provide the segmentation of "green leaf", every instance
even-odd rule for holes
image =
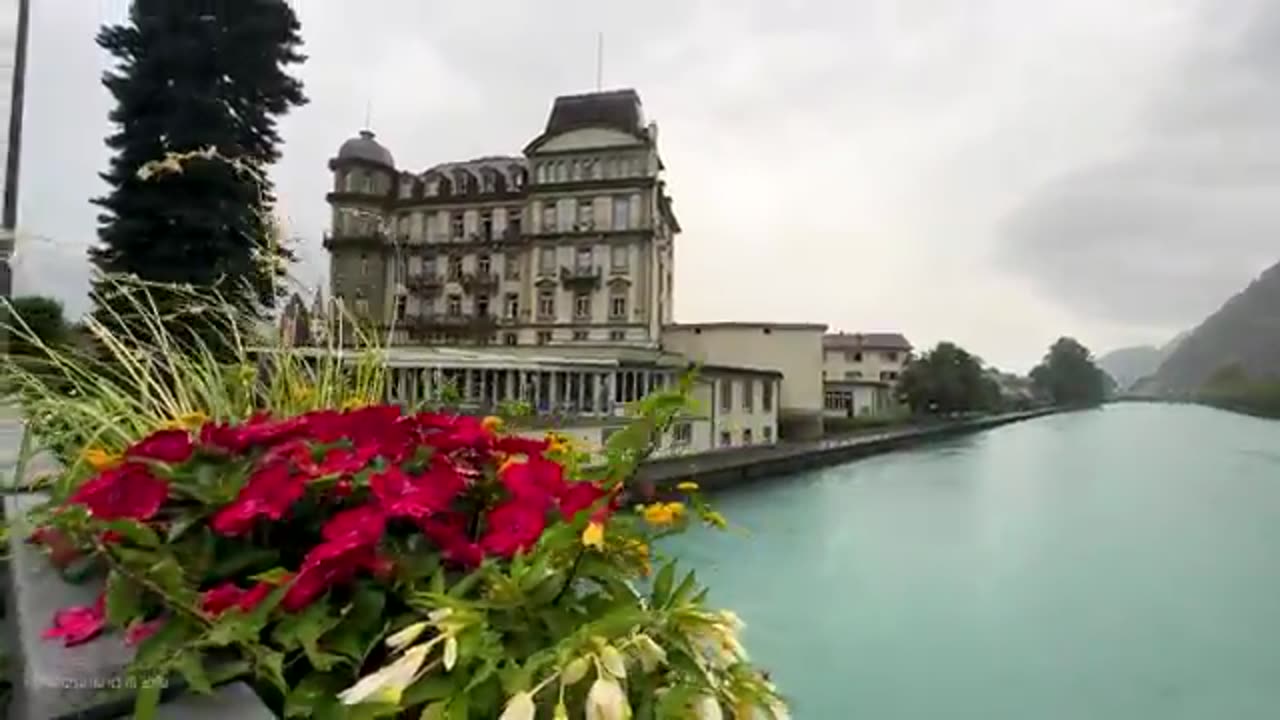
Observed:
[[[689,571],[671,597],[668,606],[673,607],[683,604],[691,592],[695,590],[697,586],[696,575],[694,571]]]
[[[249,578],[256,582],[263,582],[274,585],[281,585],[292,577],[292,573],[286,569],[281,567],[277,567],[270,570],[253,575]]]
[[[152,528],[142,523],[129,519],[119,519],[103,522],[102,526],[107,530],[116,532],[134,544],[145,547],[157,547],[160,543],[160,539]]]
[[[442,702],[434,702],[424,708],[420,716],[419,720],[447,720],[448,703]]]
[[[453,694],[456,688],[454,679],[450,677],[436,674],[423,676],[407,688],[403,694],[401,704],[407,707],[415,706],[422,703],[446,698]]]
[[[286,698],[284,712],[286,718],[320,715],[326,712],[333,712],[332,706],[341,704],[336,696],[349,684],[337,674],[314,672],[302,679],[289,693]]]
[[[302,648],[312,666],[319,670],[327,670],[335,664],[337,657],[320,651],[318,647],[319,638],[340,622],[343,618],[330,614],[330,604],[323,602],[314,602],[301,612],[287,616],[276,626],[272,636],[273,640],[288,652],[298,647]]]
[[[191,689],[202,694],[211,694],[213,690],[212,685],[205,672],[203,657],[198,651],[193,650],[180,654],[175,663],[176,668],[186,681]]]
[[[454,584],[447,592],[450,597],[460,598],[465,596],[484,576],[488,574],[489,568],[486,564],[478,568]]]
[[[272,567],[278,564],[279,552],[275,550],[245,546],[240,548],[217,563],[209,572],[209,579],[218,580],[241,574],[246,570],[258,567]]]
[[[162,683],[156,682],[141,683],[136,696],[134,710],[134,720],[154,720],[159,705],[162,687]]]
[[[358,663],[362,661],[371,648],[372,644],[376,643],[386,625],[387,620],[384,616],[386,597],[385,593],[372,584],[362,584],[356,590],[351,604],[339,623],[321,639],[321,644],[325,649],[346,657]]]
[[[461,695],[454,698],[449,704],[447,716],[447,720],[467,720],[470,716],[469,699],[467,695]]]
[[[179,539],[189,530],[205,519],[203,515],[198,513],[190,513],[179,518],[171,523],[166,533],[166,543],[172,543]]]
[[[142,615],[142,588],[134,581],[119,572],[112,572],[108,577],[105,593],[105,608],[108,621],[114,628],[125,628],[132,621]]]
[[[150,667],[170,655],[173,650],[181,647],[197,634],[197,630],[190,620],[173,616],[156,631],[139,644],[134,657],[134,666],[142,668]]]
[[[288,687],[283,671],[284,661],[284,654],[259,647],[254,667],[256,675],[269,682],[282,693],[287,693]]]
[[[674,580],[675,566],[675,562],[672,561],[665,564],[658,573],[654,582],[652,594],[653,606],[661,608],[667,606],[667,601],[669,598]]]

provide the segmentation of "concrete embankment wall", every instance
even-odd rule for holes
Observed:
[[[922,443],[981,431],[1058,412],[1053,408],[870,432],[809,442],[784,443],[753,448],[738,448],[650,461],[640,468],[637,479],[660,490],[685,480],[697,481],[705,490],[727,489],[765,478],[842,463],[858,458],[918,445]]]

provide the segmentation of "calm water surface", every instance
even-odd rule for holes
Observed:
[[[1130,404],[1034,420],[952,442],[776,480],[720,496],[715,504],[748,534],[690,533],[671,548],[713,585],[712,602],[738,610],[748,624],[747,641],[756,661],[773,672],[799,719],[1243,720],[1280,718],[1280,424],[1197,407]]]

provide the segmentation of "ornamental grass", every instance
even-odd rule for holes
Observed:
[[[178,677],[194,692],[209,692],[220,683],[244,678],[282,717],[472,719],[779,718],[787,713],[775,688],[751,664],[739,640],[742,624],[734,613],[707,607],[707,589],[673,562],[654,559],[654,541],[696,523],[725,524],[688,483],[676,498],[634,512],[620,507],[628,482],[675,418],[688,411],[689,381],[636,403],[629,426],[610,437],[600,464],[562,437],[511,435],[499,420],[461,415],[430,404],[412,409],[384,403],[386,376],[376,337],[360,336],[354,348],[330,344],[326,353],[302,353],[248,333],[234,311],[194,292],[165,287],[166,298],[186,292],[182,313],[160,310],[155,286],[112,280],[128,313],[86,320],[91,342],[71,348],[40,347],[42,366],[5,361],[4,388],[29,418],[33,448],[54,454],[63,469],[38,485],[51,500],[30,518],[38,528],[32,539],[64,559],[70,554],[98,569],[104,592],[93,606],[60,609],[49,618],[48,641],[77,645],[117,631],[134,647],[138,718],[155,714],[162,677]],[[189,318],[200,318],[202,333],[175,333]],[[218,352],[199,340],[219,327]]]

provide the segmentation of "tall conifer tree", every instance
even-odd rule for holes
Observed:
[[[265,170],[280,157],[277,118],[307,102],[300,81],[288,73],[290,66],[303,62],[299,21],[286,0],[133,0],[127,23],[103,27],[96,40],[117,62],[102,80],[117,104],[109,116],[117,130],[105,142],[115,153],[103,177],[111,191],[93,202],[101,207],[98,245],[90,250],[91,261],[103,273],[136,275],[144,280],[215,288],[246,318],[257,318],[277,296],[275,280],[293,256],[274,236],[270,215],[275,198]],[[126,304],[112,299],[98,280],[99,302],[127,316]],[[185,156],[183,161],[153,174],[149,163]],[[111,314],[100,306],[97,315],[107,321]],[[191,155],[212,149],[212,156]]]

